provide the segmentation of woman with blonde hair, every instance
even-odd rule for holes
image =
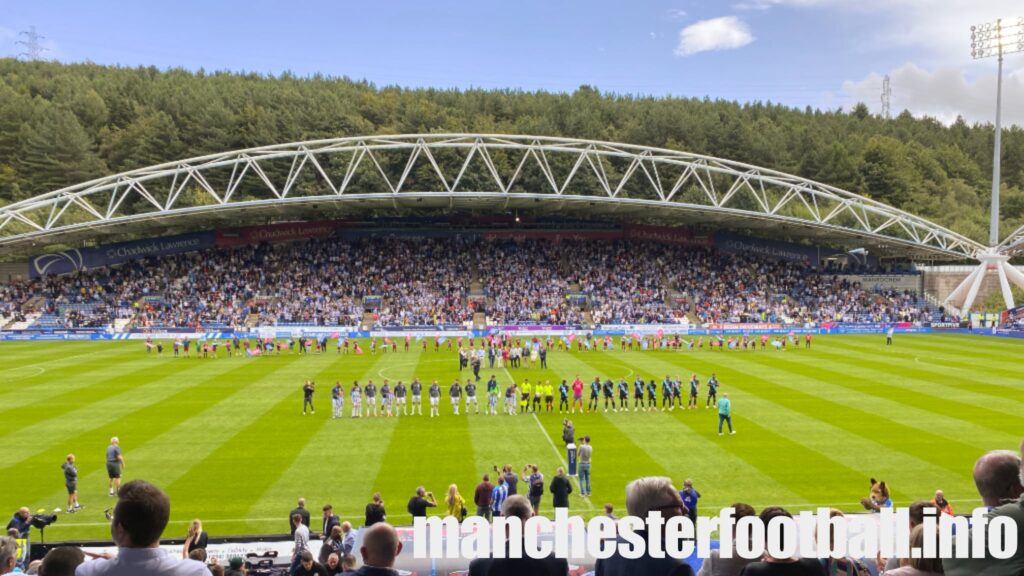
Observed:
[[[182,557],[187,560],[192,551],[199,549],[206,550],[208,543],[208,534],[203,530],[201,520],[197,518],[190,523],[186,539],[183,546],[183,552]]]
[[[886,576],[941,576],[944,572],[942,560],[938,558],[911,558],[907,559],[900,559],[898,568],[887,570],[882,573]],[[918,525],[911,530],[910,541],[911,550],[918,549],[923,549],[925,536],[923,525]],[[883,567],[885,563],[879,562]],[[933,533],[932,538],[936,537]]]
[[[447,506],[447,516],[454,516],[459,522],[464,521],[466,514],[465,501],[458,491],[457,485],[453,483],[449,487],[445,502]]]

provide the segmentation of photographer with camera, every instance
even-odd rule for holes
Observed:
[[[427,508],[437,506],[436,500],[432,492],[426,491],[424,487],[420,486],[416,488],[416,494],[410,499],[407,505],[407,510],[414,519],[418,517],[426,517]]]

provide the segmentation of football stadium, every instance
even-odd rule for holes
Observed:
[[[3,59],[0,66],[0,411],[7,423],[0,448],[0,510],[12,514],[0,551],[0,571],[62,574],[662,574],[1024,574],[1021,453],[1024,449],[1024,131],[1005,128],[1001,213],[999,133],[992,165],[992,126],[868,114],[722,107],[723,102],[617,98],[586,88],[572,94],[394,90],[346,80],[246,75]],[[692,551],[680,558],[574,556],[511,560],[419,556],[418,516],[449,519],[444,539],[509,518],[555,518],[562,510],[585,521],[652,514],[693,520],[729,509],[763,528],[775,517],[822,511],[864,529],[884,524],[894,510],[909,509],[909,540],[926,539],[940,517],[961,521],[956,549],[966,549],[984,522],[1001,527],[1009,553],[926,561],[895,553],[816,558],[777,554],[729,562],[719,548],[733,539],[720,527],[709,531],[713,557]],[[634,120],[655,127],[694,110],[746,125],[735,146],[687,140],[680,132],[619,128]],[[788,122],[804,131],[771,154],[751,153],[746,144]],[[809,168],[804,141],[818,129],[841,141]],[[245,137],[217,136],[219,113],[239,118],[230,125]],[[165,566],[133,564],[150,547]],[[461,106],[494,121],[456,121]],[[309,127],[337,113],[345,121]],[[399,112],[416,120],[385,121]]]

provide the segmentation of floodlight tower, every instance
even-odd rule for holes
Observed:
[[[1014,308],[1014,302],[1008,278],[1024,290],[1024,275],[1008,264],[1009,256],[999,245],[999,207],[1001,140],[1001,100],[1003,60],[1005,55],[1024,52],[1024,16],[1014,19],[999,19],[993,22],[971,26],[971,54],[974,59],[997,57],[998,66],[993,165],[993,173],[990,224],[989,249],[977,255],[980,265],[947,297],[946,302],[962,302],[961,311],[965,313],[970,311],[987,270],[993,268],[998,272],[1001,290],[1007,308]]]

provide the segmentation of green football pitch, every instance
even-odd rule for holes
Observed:
[[[200,516],[213,536],[283,532],[296,498],[305,497],[314,515],[329,501],[342,518],[360,522],[371,493],[381,491],[392,523],[409,524],[405,503],[418,484],[441,497],[452,482],[471,503],[474,485],[495,465],[537,463],[548,479],[565,457],[561,436],[563,414],[454,416],[444,396],[439,417],[331,419],[329,388],[339,379],[347,390],[353,380],[438,380],[444,389],[459,373],[454,351],[352,355],[322,354],[253,358],[186,359],[146,353],[143,342],[0,343],[0,512],[66,506],[61,464],[69,451],[78,457],[81,513],[62,516],[46,533],[48,541],[108,536],[103,511],[115,502],[107,494],[104,452],[111,436],[119,436],[126,460],[125,479],[144,478],[164,488],[172,499],[172,522],[165,537],[183,536],[189,519]],[[897,505],[930,498],[939,487],[961,512],[980,504],[970,475],[974,460],[987,450],[1019,447],[1024,427],[1024,341],[965,335],[899,335],[891,348],[877,336],[816,336],[811,350],[763,351],[553,351],[546,369],[493,370],[503,389],[510,379],[551,380],[642,375],[644,379],[698,375],[703,385],[713,370],[733,402],[735,436],[718,436],[715,410],[575,414],[576,435],[591,435],[594,448],[592,497],[571,496],[571,512],[594,516],[606,502],[623,512],[626,482],[642,475],[669,475],[679,486],[690,477],[701,492],[703,513],[737,501],[799,509],[827,506],[856,511],[872,476],[888,482]],[[307,377],[317,381],[316,414],[303,417],[301,385]],[[545,496],[541,511],[550,510],[550,495]]]

